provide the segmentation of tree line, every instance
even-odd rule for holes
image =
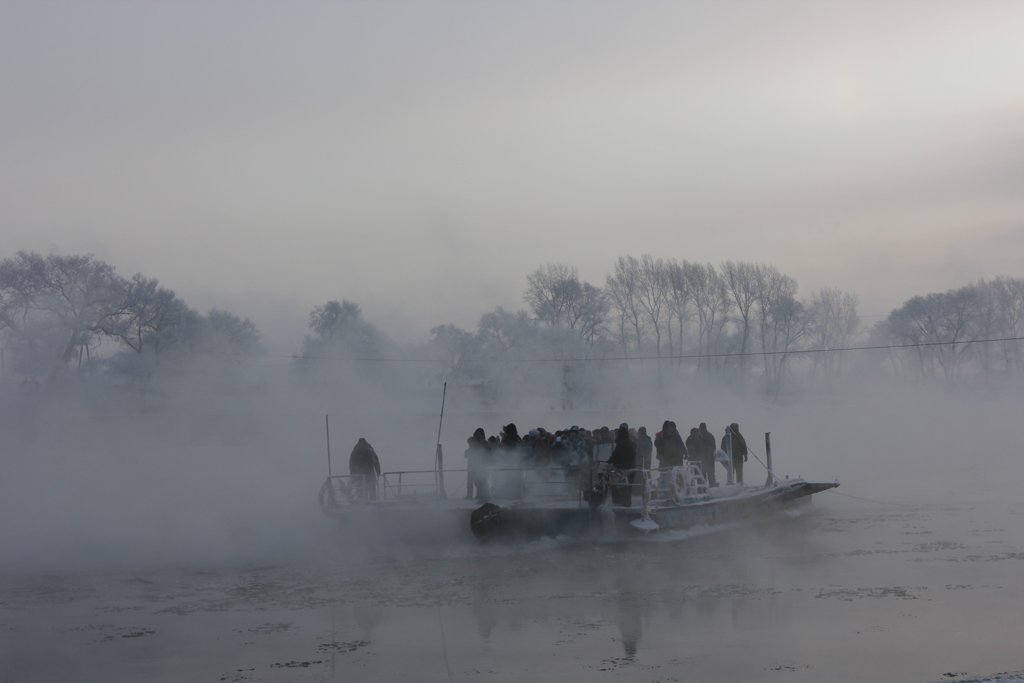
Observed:
[[[797,281],[771,265],[729,260],[716,268],[713,264],[647,256],[619,256],[601,288],[580,279],[577,268],[563,263],[548,263],[529,273],[523,299],[529,309],[512,314],[500,308],[482,317],[475,335],[448,325],[431,330],[433,347],[447,359],[450,373],[484,384],[488,371],[486,363],[519,355],[567,359],[562,374],[571,375],[575,360],[641,359],[668,373],[686,369],[697,375],[737,382],[746,388],[756,381],[767,394],[778,397],[794,360],[810,347],[841,349],[849,346],[862,330],[856,295],[833,288],[821,288],[805,300],[796,299]],[[843,351],[838,350],[814,357],[809,372],[835,380],[842,372]],[[572,391],[567,379],[564,390]]]
[[[973,377],[1019,377],[1024,369],[1019,338],[1024,337],[1024,278],[997,277],[991,280],[983,280],[944,292],[911,297],[874,328],[872,339],[873,343],[905,346],[888,352],[887,363],[894,372],[917,378],[938,377],[947,380],[958,380]],[[1003,340],[992,343],[976,343],[980,340]]]
[[[522,310],[497,308],[481,315],[474,331],[447,324],[434,327],[424,343],[399,345],[364,317],[359,304],[346,300],[327,302],[310,310],[307,334],[292,362],[297,377],[329,383],[358,375],[431,385],[443,381],[494,403],[507,394],[548,396],[570,408],[598,391],[611,366],[637,368],[664,378],[697,376],[778,397],[783,390],[812,382],[835,382],[848,372],[845,349],[861,344],[891,347],[861,362],[900,376],[957,381],[977,377],[1017,377],[1024,368],[1018,337],[1024,336],[1024,278],[999,277],[943,292],[912,297],[871,328],[862,325],[856,294],[827,286],[799,299],[797,280],[770,265],[731,260],[718,264],[629,255],[618,258],[600,286],[580,279],[578,268],[564,263],[544,263],[526,276]],[[51,382],[89,374],[144,393],[158,375],[179,372],[202,360],[243,367],[265,353],[259,329],[249,320],[215,308],[202,315],[152,277],[119,275],[114,267],[90,255],[60,256],[21,252],[0,262],[0,320],[5,372],[15,377]],[[381,360],[420,361],[399,372]],[[987,339],[1006,339],[997,343],[975,343]]]
[[[239,361],[263,351],[260,333],[251,321],[215,308],[202,315],[157,281],[139,274],[129,278],[119,275],[113,266],[90,255],[62,256],[20,252],[14,257],[0,261],[0,332],[3,336],[4,372],[36,381],[60,382],[74,375],[99,374],[144,393],[159,370],[180,367],[183,360],[202,358]]]

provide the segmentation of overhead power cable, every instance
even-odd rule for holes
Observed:
[[[664,360],[717,358],[769,356],[832,353],[853,351],[884,350],[948,346],[1023,341],[1024,337],[1008,337],[1004,338],[964,340],[952,342],[930,342],[833,348],[797,349],[776,351],[682,354],[659,356],[620,356],[577,358],[549,358],[467,359],[467,362],[484,363],[603,362],[609,361]],[[337,358],[318,356],[307,356],[276,354],[252,354],[257,357],[276,358],[286,358],[294,360],[315,360],[384,363],[436,363],[441,359],[417,358]]]

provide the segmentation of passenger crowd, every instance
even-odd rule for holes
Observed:
[[[498,435],[487,436],[483,428],[479,428],[467,439],[468,447],[464,453],[467,463],[466,498],[487,502],[492,496],[492,488],[497,486],[504,490],[494,492],[497,497],[516,497],[516,478],[500,476],[501,471],[538,470],[559,470],[564,472],[563,482],[580,481],[600,463],[605,463],[625,476],[630,485],[617,487],[612,491],[616,504],[630,506],[631,491],[638,470],[657,470],[666,472],[689,461],[697,463],[710,488],[719,486],[714,468],[719,444],[704,422],[690,430],[685,440],[673,421],[666,420],[652,439],[646,427],[632,428],[625,422],[613,430],[606,426],[590,430],[574,425],[567,429],[551,432],[542,427],[531,429],[522,437],[515,423],[504,425]],[[379,460],[371,445],[361,438],[349,457],[350,475],[358,475],[362,486],[366,487],[365,497],[372,497],[380,471]],[[737,423],[731,423],[721,441],[721,450],[732,453],[732,469],[737,483],[743,484],[743,464],[748,458],[748,448]]]
[[[669,470],[689,460],[698,464],[710,487],[718,487],[715,470],[716,438],[709,432],[705,422],[691,429],[684,441],[674,421],[666,420],[652,439],[646,427],[632,428],[624,422],[615,431],[606,426],[590,430],[574,425],[568,429],[550,432],[541,427],[529,430],[525,436],[520,436],[516,425],[511,423],[502,427],[500,435],[487,437],[483,429],[479,427],[469,439],[465,455],[468,472],[466,497],[486,501],[489,497],[489,472],[496,469],[563,468],[569,481],[578,478],[580,472],[587,472],[600,461],[625,473],[631,485],[635,483],[636,470]],[[737,483],[742,483],[743,464],[748,458],[748,448],[737,423],[732,423],[722,438],[722,451],[730,450],[727,441],[731,438],[732,465]],[[630,487],[623,487],[617,496],[617,504],[630,505]]]

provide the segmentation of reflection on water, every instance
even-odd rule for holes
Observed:
[[[825,497],[803,515],[716,531],[640,542],[543,541],[519,547],[484,546],[411,557],[404,555],[362,560],[343,555],[301,565],[245,569],[156,571],[130,575],[6,578],[0,586],[0,680],[94,680],[373,681],[388,678],[427,681],[491,679],[580,681],[747,680],[954,680],[945,674],[983,674],[1024,668],[1017,634],[1024,631],[1019,575],[1024,561],[1024,535],[1010,509],[996,505],[881,507]]]
[[[491,634],[497,624],[496,608],[488,601],[484,590],[477,589],[474,593],[472,610],[476,623],[479,635],[484,644],[484,650],[486,651],[488,647]]]
[[[614,620],[620,632],[622,645],[626,659],[633,660],[637,653],[637,649],[642,633],[642,606],[623,597],[617,597],[615,601]]]
[[[363,639],[369,640],[373,637],[373,628],[379,624],[383,616],[383,609],[377,605],[359,605],[353,607],[352,612],[356,623],[362,630]]]

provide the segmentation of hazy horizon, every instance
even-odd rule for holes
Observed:
[[[92,253],[128,274],[141,270],[199,309],[224,308],[254,320],[277,352],[295,350],[311,306],[342,297],[360,303],[367,317],[398,341],[421,341],[433,325],[451,322],[467,328],[493,306],[520,309],[526,274],[549,260],[576,265],[582,278],[601,286],[617,255],[647,253],[716,264],[728,259],[772,263],[798,280],[803,294],[827,285],[858,293],[863,317],[884,315],[912,294],[947,289],[981,277],[1022,276],[1024,139],[1024,6],[1008,3],[864,5],[776,3],[516,4],[113,3],[55,4],[11,2],[0,7],[0,90],[6,124],[0,132],[0,202],[5,207],[0,252]]]

